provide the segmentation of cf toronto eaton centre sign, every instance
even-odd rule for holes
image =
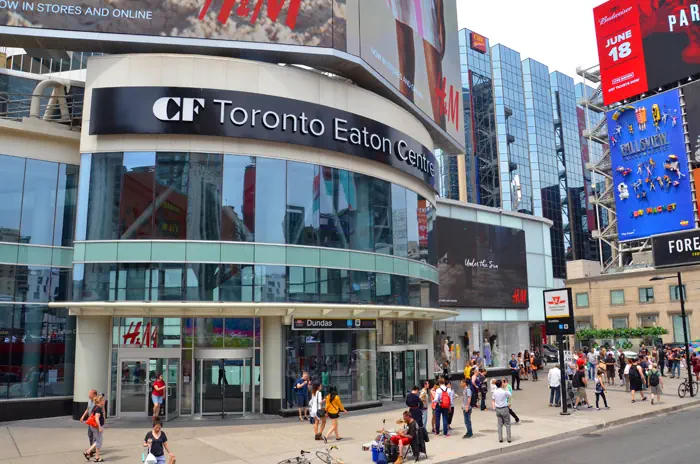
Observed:
[[[400,131],[369,118],[326,106],[286,98],[243,92],[208,89],[168,87],[93,88],[89,135],[132,134],[174,134],[236,137],[295,144],[340,152],[390,165],[420,179],[435,189],[435,156],[424,146]]]

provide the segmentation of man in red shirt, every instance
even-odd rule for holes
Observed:
[[[159,416],[159,412],[162,405],[164,401],[164,396],[166,385],[163,379],[163,375],[160,373],[158,373],[155,380],[153,384],[152,399],[154,407],[153,408],[153,419]]]
[[[586,362],[583,352],[579,352],[578,357],[576,361],[577,365],[579,369],[583,366],[585,366]]]

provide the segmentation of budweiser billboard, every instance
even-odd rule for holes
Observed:
[[[594,9],[594,14],[604,103],[608,105],[690,76],[700,72],[700,4],[695,0],[611,0]]]

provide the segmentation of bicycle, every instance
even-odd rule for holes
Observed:
[[[311,454],[311,452],[310,451],[306,451],[302,449],[299,456],[293,458],[289,458],[279,462],[278,464],[309,464],[310,460],[305,457],[307,454]]]
[[[678,388],[678,396],[683,399],[689,391],[692,396],[697,396],[700,387],[697,381],[693,380],[690,386],[688,379],[684,379],[683,383],[680,384]],[[692,392],[690,391],[692,387]]]
[[[325,451],[315,451],[315,458],[326,464],[344,464],[343,460],[332,455],[332,452],[338,450],[337,446],[332,446]],[[279,462],[278,464],[309,464],[313,458],[309,459],[306,456],[313,453],[309,451],[301,450],[299,456],[293,458],[289,458]]]

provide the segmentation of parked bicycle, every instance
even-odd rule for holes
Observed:
[[[291,458],[289,458],[279,462],[278,464],[310,464],[311,460],[317,459],[326,464],[344,464],[343,460],[332,455],[332,452],[338,450],[337,446],[332,446],[324,451],[315,451],[315,457],[307,458],[307,456],[313,453],[309,451],[301,450],[299,456]]]
[[[698,382],[694,380],[689,385],[689,380],[685,379],[678,387],[678,396],[683,399],[687,393],[691,393],[691,397],[697,395],[699,390],[699,386]],[[692,387],[692,392],[690,391]]]

